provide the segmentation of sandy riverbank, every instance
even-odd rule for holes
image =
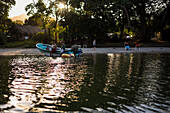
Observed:
[[[82,48],[83,53],[170,53],[170,47],[144,47],[139,50],[134,49],[136,48],[131,48],[131,50],[127,51],[122,47],[115,48],[111,47],[113,48],[96,48],[95,52],[93,49],[94,48]],[[42,55],[42,54],[38,49],[34,48],[27,49],[23,48],[7,48],[5,49],[0,49],[0,55]]]

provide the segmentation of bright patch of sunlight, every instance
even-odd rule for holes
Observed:
[[[61,9],[65,8],[65,4],[60,2],[58,5],[59,8]]]

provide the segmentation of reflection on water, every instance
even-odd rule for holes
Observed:
[[[0,56],[0,111],[9,112],[23,112],[32,111],[36,112],[45,111],[82,111],[86,108],[92,110],[107,112],[170,112],[170,73],[170,58],[169,54],[89,54],[77,59],[71,58],[59,58],[61,57],[54,58],[42,56]]]

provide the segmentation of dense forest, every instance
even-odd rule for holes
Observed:
[[[25,8],[29,17],[24,23],[24,25],[35,26],[40,28],[38,33],[38,29],[36,34],[31,31],[30,30],[36,30],[33,28],[29,29],[28,32],[23,32],[22,25],[19,30],[16,26],[20,23],[12,22],[8,17],[9,12],[11,8],[15,5],[16,0],[0,0],[0,44],[3,44],[12,41],[20,40],[21,35],[28,36],[33,39],[37,41],[41,41],[45,43],[49,43],[53,41],[59,41],[63,40],[67,43],[72,43],[70,44],[79,43],[85,43],[89,44],[95,39],[97,39],[98,43],[123,41],[126,36],[131,36],[131,39],[140,41],[141,42],[147,42],[151,41],[151,38],[155,36],[155,33],[161,33],[163,40],[169,41],[168,34],[170,30],[170,16],[167,14],[170,14],[170,10],[169,8],[170,4],[169,0],[47,0],[32,0],[32,3],[27,5]]]

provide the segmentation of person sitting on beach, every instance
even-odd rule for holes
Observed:
[[[130,50],[130,46],[129,46],[128,42],[124,42],[125,50]]]

